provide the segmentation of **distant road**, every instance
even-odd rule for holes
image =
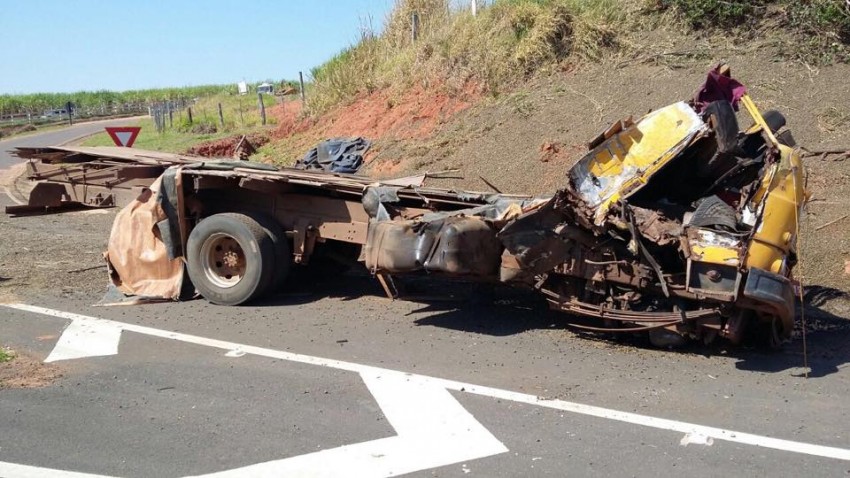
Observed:
[[[6,169],[22,161],[18,158],[13,156],[8,152],[17,147],[43,147],[60,145],[84,136],[101,131],[107,126],[119,126],[137,122],[139,117],[106,120],[77,124],[73,126],[19,137],[15,137],[0,141],[0,169]]]

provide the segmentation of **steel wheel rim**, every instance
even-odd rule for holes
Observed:
[[[224,233],[214,233],[205,240],[200,251],[201,266],[208,281],[219,288],[230,288],[236,286],[245,275],[246,265],[246,257],[242,248],[234,237]]]

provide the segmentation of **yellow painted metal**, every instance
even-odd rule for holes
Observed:
[[[750,98],[745,95],[742,102],[756,124],[759,125],[768,142],[778,151],[779,160],[770,166],[753,198],[750,203],[752,209],[759,213],[759,218],[747,252],[745,263],[746,268],[759,268],[787,276],[786,257],[795,251],[800,211],[808,196],[804,188],[803,168],[798,151],[785,145],[779,144],[757,108]]]
[[[698,228],[690,228],[688,232],[688,244],[690,252],[689,259],[696,261],[731,266],[738,266],[741,260],[742,242],[740,238],[714,230]]]
[[[581,160],[589,172],[597,179],[601,186],[584,198],[589,204],[596,205],[595,221],[598,225],[605,221],[605,216],[610,206],[622,197],[629,195],[644,185],[650,177],[688,146],[697,134],[705,125],[698,115],[684,102],[671,105],[648,114],[633,125],[609,138],[597,147]]]
[[[739,265],[739,250],[735,248],[730,248],[721,246],[711,245],[693,244],[690,246],[691,252],[691,256],[695,261],[717,264],[735,266]]]
[[[772,145],[777,146],[778,142],[758,109],[750,97],[746,94],[741,98],[741,102],[745,107],[757,126],[761,128],[767,139]]]
[[[757,206],[761,211],[761,217],[748,249],[745,264],[747,268],[760,268],[786,276],[785,258],[796,249],[797,222],[807,195],[803,187],[802,166],[798,152],[784,145],[778,145],[781,160],[771,166],[772,170],[770,174],[766,174],[753,201],[762,201]]]

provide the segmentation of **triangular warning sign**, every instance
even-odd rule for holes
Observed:
[[[132,147],[142,127],[105,127],[106,132],[110,135],[116,146]]]

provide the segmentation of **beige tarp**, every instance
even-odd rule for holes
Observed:
[[[124,294],[145,298],[179,299],[183,277],[183,265],[182,258],[169,260],[165,244],[161,238],[157,223],[166,219],[166,215],[156,199],[163,180],[161,176],[131,203],[121,210],[116,217],[110,235],[107,251],[105,255],[110,267],[112,283]]]

